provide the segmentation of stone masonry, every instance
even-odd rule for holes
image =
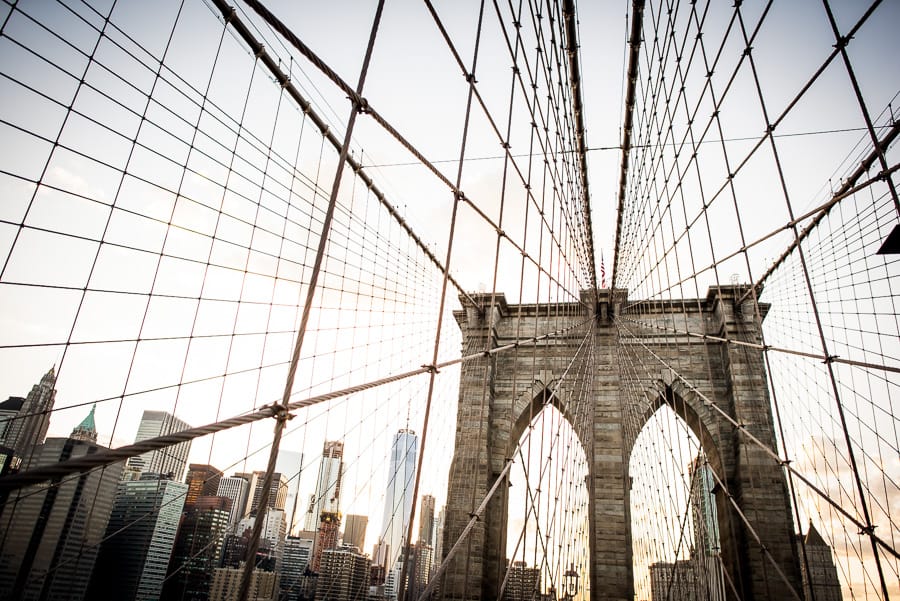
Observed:
[[[591,536],[590,587],[592,600],[633,601],[634,594],[632,567],[629,460],[632,448],[643,424],[662,404],[668,404],[697,435],[712,467],[728,488],[715,487],[725,574],[744,599],[779,600],[793,597],[786,581],[797,591],[802,590],[784,473],[776,463],[703,399],[707,398],[771,449],[776,445],[762,350],[676,333],[674,329],[757,343],[767,306],[755,314],[753,302],[735,306],[747,287],[728,286],[711,289],[706,298],[629,304],[626,292],[603,290],[583,293],[581,303],[508,305],[502,294],[477,294],[478,309],[469,305],[454,315],[463,334],[464,354],[473,354],[565,328],[567,333],[467,361],[461,374],[455,451],[450,474],[443,547],[445,554],[453,547],[474,512],[510,461],[519,438],[549,398],[571,423],[589,459],[590,527]],[[508,487],[503,482],[453,558],[441,582],[442,598],[457,600],[496,600],[505,569]],[[622,375],[639,364],[643,374],[636,392],[635,378]],[[585,336],[592,338],[592,351],[585,351]],[[752,526],[746,527],[734,505]]]

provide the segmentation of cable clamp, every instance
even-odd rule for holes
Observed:
[[[255,58],[258,59],[265,53],[265,46],[261,44],[260,44],[256,50],[255,54]]]
[[[836,355],[828,355],[823,361],[823,363],[827,365],[833,363],[840,356]]]
[[[750,56],[751,53],[753,48],[752,46],[747,46],[744,50],[742,54],[744,55],[742,56]]]
[[[371,112],[371,108],[366,98],[360,96],[355,102],[357,111],[361,114],[368,114]]]
[[[469,515],[470,519],[474,519],[477,521],[475,522],[481,521],[481,517],[476,513],[475,512],[471,512]]]
[[[236,8],[232,6],[231,6],[229,11],[227,15],[225,17],[225,22],[226,24],[230,24],[233,19],[235,18],[236,14]]]
[[[859,534],[862,534],[872,536],[874,535],[874,531],[876,527],[875,523],[870,525],[862,528],[859,532]]]
[[[791,465],[792,461],[793,460],[787,459],[785,459],[780,462],[781,467],[782,466],[787,467]]]
[[[294,415],[289,412],[287,408],[283,405],[279,403],[274,403],[270,406],[274,414],[271,416],[280,422],[285,422],[290,420],[294,418]]]
[[[466,73],[464,77],[468,83],[473,85],[478,83],[477,81],[474,73]]]
[[[432,374],[436,374],[440,373],[435,364],[424,364],[420,366],[428,371],[428,373]]]

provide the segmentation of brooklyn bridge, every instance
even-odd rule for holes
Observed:
[[[600,3],[528,0],[293,3],[280,0],[7,0],[0,7],[0,381],[0,572],[0,600],[345,600],[676,601],[900,599],[900,262],[897,137],[900,132],[900,6],[897,2],[636,0]]]

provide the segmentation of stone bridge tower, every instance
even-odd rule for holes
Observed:
[[[443,548],[445,555],[459,537],[474,510],[496,482],[524,430],[548,398],[572,424],[589,461],[591,599],[633,601],[629,460],[634,441],[645,421],[666,403],[687,423],[701,443],[711,467],[727,485],[728,494],[718,486],[715,492],[725,573],[744,599],[779,600],[793,597],[784,579],[801,592],[793,525],[783,472],[776,463],[702,398],[706,397],[770,448],[777,449],[762,353],[755,348],[675,334],[673,328],[741,341],[759,342],[762,317],[753,314],[752,304],[736,306],[746,287],[730,286],[711,289],[705,299],[641,303],[640,315],[630,320],[625,291],[583,294],[582,302],[565,305],[507,304],[503,294],[474,296],[483,309],[469,307],[455,315],[463,334],[463,353],[468,355],[567,327],[565,334],[465,362],[461,376],[455,451],[450,474]],[[502,482],[484,513],[451,562],[441,582],[442,598],[458,600],[496,600],[505,569],[508,487]],[[619,373],[624,351],[652,370],[637,392]],[[747,528],[736,513],[731,498],[754,528]],[[591,352],[584,352],[585,339],[593,343]],[[574,402],[590,402],[590,407],[574,407]],[[625,327],[631,334],[619,338]],[[757,535],[770,557],[761,550]]]

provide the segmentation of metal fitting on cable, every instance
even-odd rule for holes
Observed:
[[[436,374],[440,373],[435,364],[424,364],[420,366],[425,369],[428,373],[432,374]]]
[[[270,406],[273,412],[272,417],[279,421],[285,422],[290,420],[294,418],[294,415],[289,412],[287,408],[283,405],[279,403],[274,403]]]
[[[371,110],[370,106],[366,98],[360,97],[356,102],[356,110],[361,114],[370,114]]]

